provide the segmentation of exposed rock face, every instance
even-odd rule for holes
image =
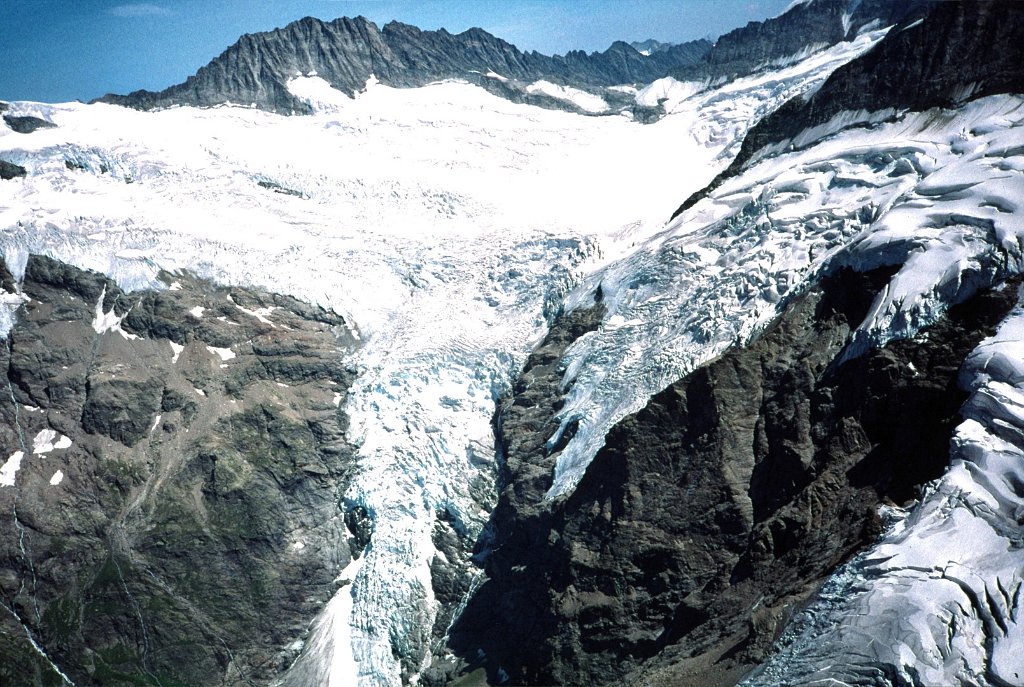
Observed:
[[[19,165],[0,159],[0,179],[9,180],[19,177],[25,177],[27,172],[25,168]]]
[[[362,90],[371,74],[387,85],[399,87],[421,86],[440,79],[457,78],[472,81],[501,96],[544,105],[567,107],[566,102],[525,92],[525,85],[541,79],[592,89],[626,83],[647,82],[665,75],[670,69],[697,61],[712,45],[705,40],[674,46],[646,57],[627,44],[618,41],[603,53],[570,52],[564,56],[549,57],[535,52],[526,53],[476,27],[455,36],[444,30],[426,31],[393,21],[380,29],[364,17],[342,18],[329,22],[308,17],[271,32],[246,35],[185,82],[157,93],[138,91],[125,96],[109,95],[99,100],[144,109],[180,104],[208,106],[230,101],[282,113],[307,113],[310,107],[287,90],[288,80],[315,72],[335,88],[350,95]],[[486,76],[490,71],[506,80]]]
[[[23,134],[29,134],[41,128],[56,128],[55,124],[40,118],[32,116],[24,116],[4,115],[3,120],[13,131]]]
[[[61,683],[57,668],[78,685],[161,684],[165,685],[266,684],[284,669],[299,650],[308,622],[335,591],[334,577],[367,542],[350,535],[341,499],[352,463],[352,449],[344,439],[346,420],[339,407],[353,375],[341,365],[340,351],[353,343],[342,318],[291,299],[247,289],[219,287],[184,275],[164,275],[170,290],[124,294],[106,277],[32,255],[21,288],[28,299],[0,353],[7,386],[0,396],[0,460],[20,453],[20,467],[0,489],[0,512],[7,523],[0,538],[0,592],[6,611],[0,614],[0,683],[47,686]],[[3,279],[4,289],[13,290],[13,279]]]
[[[888,0],[812,0],[793,7],[782,15],[760,22],[750,22],[745,26],[724,34],[698,63],[681,67],[672,74],[683,80],[726,79],[749,73],[757,68],[789,60],[808,49],[830,46],[853,37],[862,29],[879,28],[892,25],[908,16],[919,16],[927,10],[928,3],[922,0],[895,2]]]
[[[473,668],[483,666],[492,682],[508,676],[510,684],[732,685],[761,660],[788,617],[834,567],[878,533],[877,504],[911,498],[917,485],[940,474],[947,461],[947,441],[965,395],[955,388],[959,362],[1014,304],[1013,289],[982,295],[957,308],[919,340],[898,342],[839,366],[836,361],[887,275],[840,272],[794,302],[756,344],[724,355],[655,396],[643,410],[618,424],[571,497],[543,503],[558,446],[544,446],[555,429],[561,378],[558,347],[548,350],[572,328],[559,325],[528,365],[512,399],[503,402],[498,418],[510,476],[493,519],[486,569],[488,577],[453,630],[453,645]]]
[[[654,39],[648,39],[643,41],[633,41],[628,44],[638,52],[649,54],[668,50],[676,44],[660,42]]]
[[[927,16],[921,21],[917,13],[911,13],[871,51],[841,67],[808,99],[797,97],[750,129],[735,160],[706,188],[690,197],[673,216],[692,206],[723,181],[739,173],[770,145],[774,148],[809,145],[824,136],[850,126],[862,126],[871,121],[869,114],[889,111],[888,119],[905,110],[920,111],[935,107],[956,107],[970,100],[994,94],[1024,92],[1024,6],[1019,2],[967,0],[926,5]],[[802,133],[828,123],[845,111],[853,115],[815,135]]]
[[[967,2],[940,3],[923,22],[906,21],[891,32],[876,48],[857,60],[839,68],[823,86],[807,100],[797,99],[767,118],[751,131],[744,143],[744,150],[748,156],[766,145],[792,138],[804,130],[827,122],[842,111],[877,111],[889,108],[919,111],[934,107],[956,107],[969,100],[994,94],[1024,92],[1024,6],[1016,2]]]

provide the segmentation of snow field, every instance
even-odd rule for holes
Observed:
[[[820,264],[865,227],[864,213],[853,211],[854,192],[838,186],[824,205],[814,194],[829,187],[829,173],[810,169],[787,191],[774,191],[768,179],[722,193],[666,228],[664,221],[680,202],[724,168],[750,124],[794,95],[818,86],[832,69],[869,48],[880,32],[785,68],[681,99],[668,118],[646,127],[619,117],[585,117],[509,103],[468,84],[447,82],[405,91],[371,83],[355,99],[330,91],[317,76],[298,77],[291,87],[319,110],[314,116],[286,118],[239,106],[140,113],[112,106],[12,104],[14,114],[36,112],[59,125],[30,135],[0,134],[0,153],[30,171],[25,179],[0,184],[0,250],[17,276],[31,251],[106,273],[124,288],[159,287],[157,271],[185,269],[227,284],[252,285],[295,296],[343,313],[362,343],[348,361],[360,372],[343,408],[350,420],[349,438],[359,449],[359,471],[344,500],[365,507],[374,520],[374,536],[351,580],[323,611],[286,685],[325,673],[333,684],[375,685],[396,685],[402,680],[401,655],[414,676],[430,660],[427,644],[436,609],[429,580],[432,523],[441,510],[474,537],[493,507],[496,469],[491,421],[495,400],[506,391],[561,304],[582,303],[600,282],[611,307],[606,325],[574,346],[567,380],[575,379],[565,417],[587,417],[560,460],[557,490],[570,490],[613,422],[668,381],[757,330]],[[819,208],[804,224],[774,216],[801,203]],[[850,160],[854,172],[880,182],[888,178],[865,161]],[[95,325],[104,331],[118,326],[99,301]],[[753,314],[729,320],[741,307]]]
[[[60,128],[0,138],[3,155],[31,169],[28,178],[0,186],[0,247],[16,276],[22,274],[28,253],[41,253],[108,274],[124,288],[157,287],[158,270],[186,269],[224,283],[259,286],[314,302],[344,314],[363,343],[350,360],[360,373],[344,408],[351,421],[350,439],[359,446],[360,473],[344,500],[364,506],[373,517],[376,535],[346,593],[351,602],[329,604],[291,677],[298,681],[329,655],[331,681],[350,685],[356,665],[363,684],[396,684],[401,676],[395,653],[423,662],[435,611],[428,569],[434,552],[430,534],[437,511],[446,511],[474,537],[490,513],[496,469],[490,420],[495,400],[507,388],[564,296],[602,256],[601,237],[648,231],[670,213],[681,183],[688,193],[709,180],[715,170],[701,164],[684,178],[665,179],[656,169],[640,170],[638,162],[668,149],[703,161],[718,154],[685,138],[686,121],[644,128],[617,118],[588,118],[508,103],[467,84],[445,83],[406,92],[373,84],[356,99],[331,95],[336,109],[309,117],[286,118],[245,108],[176,109],[144,114],[111,106],[70,104],[41,108]],[[119,329],[114,313],[105,313],[99,300],[94,325],[98,332]],[[231,352],[213,350],[226,363]]]

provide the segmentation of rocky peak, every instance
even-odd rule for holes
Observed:
[[[210,106],[226,103],[246,104],[281,113],[309,113],[309,106],[290,92],[287,85],[294,77],[314,73],[336,89],[351,96],[363,89],[371,74],[390,87],[417,87],[442,79],[463,79],[510,99],[573,109],[572,104],[528,93],[525,87],[539,79],[596,91],[611,85],[652,81],[683,65],[695,62],[711,47],[707,40],[684,44],[646,58],[626,43],[617,43],[601,54],[573,51],[563,56],[546,56],[536,52],[523,53],[513,45],[477,27],[455,35],[444,29],[429,32],[394,20],[381,29],[364,17],[340,18],[328,23],[310,16],[273,31],[246,35],[183,83],[158,92],[138,91],[125,95],[107,95],[99,100],[145,110],[180,104]],[[507,78],[503,81],[484,76],[492,72]]]
[[[648,39],[643,41],[634,41],[629,43],[630,47],[643,54],[652,54],[658,52],[665,51],[675,46],[677,44],[668,43],[664,43],[654,39]]]

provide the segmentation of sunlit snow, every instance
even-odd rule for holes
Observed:
[[[969,164],[1017,164],[1015,154],[995,158],[947,141],[950,124],[913,121],[857,135],[864,155],[813,148],[754,170],[667,226],[664,222],[679,203],[728,164],[747,128],[787,99],[819,85],[831,70],[864,51],[883,35],[878,31],[791,65],[678,100],[668,117],[645,127],[622,117],[587,117],[510,103],[469,84],[449,81],[407,91],[373,83],[352,99],[310,74],[293,80],[290,88],[316,106],[313,116],[284,117],[244,107],[178,108],[146,113],[105,105],[12,103],[12,113],[40,111],[59,127],[0,139],[3,157],[29,169],[28,177],[0,184],[0,246],[18,276],[30,251],[109,274],[122,288],[163,287],[158,270],[186,270],[225,284],[257,285],[340,312],[361,339],[348,361],[359,373],[344,399],[350,439],[358,448],[358,471],[344,499],[369,511],[375,532],[353,579],[325,609],[290,679],[293,685],[318,661],[329,661],[337,684],[350,684],[357,665],[362,685],[392,685],[401,681],[395,653],[426,660],[436,605],[429,579],[435,514],[443,510],[472,536],[479,532],[493,503],[475,501],[469,485],[495,486],[493,408],[561,307],[582,304],[601,283],[609,310],[606,324],[572,348],[566,382],[574,382],[562,419],[581,419],[581,429],[561,455],[555,493],[570,490],[615,421],[680,374],[758,330],[823,264],[888,212],[899,212],[901,193],[944,203],[943,187],[917,189],[929,165],[960,159]],[[1017,122],[1017,112],[1003,101],[967,123]],[[961,232],[973,256],[985,253],[963,225],[936,226],[935,239]],[[895,321],[885,308],[862,331],[873,340]],[[1022,195],[1008,182],[985,193],[994,206]],[[96,312],[98,332],[120,325],[99,299]],[[998,126],[975,136],[990,152],[1003,136]],[[995,223],[1010,242],[1017,234],[1004,218]],[[876,146],[892,157],[891,165],[871,157]],[[249,313],[272,322],[272,311]],[[175,362],[183,348],[171,344]]]
[[[184,346],[176,343],[171,340],[169,343],[172,349],[172,354],[171,363],[173,364],[177,363],[178,358],[184,349]]]
[[[208,352],[219,357],[223,361],[227,361],[236,357],[236,353],[229,348],[222,348],[210,346],[205,346]]]
[[[51,452],[54,450],[69,448],[72,444],[71,438],[59,434],[54,430],[50,429],[43,429],[33,438],[33,454],[37,455]]]
[[[576,88],[555,84],[545,80],[541,80],[530,84],[527,88],[527,93],[538,93],[571,103],[575,105],[586,112],[599,113],[609,109],[606,101],[601,97]]]
[[[15,482],[15,476],[20,467],[21,463],[24,456],[24,452],[19,450],[10,455],[0,468],[0,486],[14,486]]]

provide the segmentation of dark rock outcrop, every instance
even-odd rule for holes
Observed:
[[[922,0],[906,0],[898,3],[887,0],[812,0],[793,7],[782,15],[759,22],[750,22],[745,26],[721,35],[711,50],[697,63],[680,67],[672,75],[684,80],[704,80],[717,81],[747,74],[757,69],[790,59],[811,47],[826,47],[851,39],[863,30],[890,26],[909,16],[920,16],[927,8],[928,3]]]
[[[667,50],[673,47],[675,44],[662,42],[654,39],[649,39],[642,41],[633,41],[628,44],[638,52],[650,54]]]
[[[672,217],[692,206],[725,180],[740,173],[765,146],[795,143],[806,146],[818,140],[794,141],[803,131],[827,123],[842,112],[882,112],[893,109],[890,119],[902,110],[921,111],[934,107],[956,107],[974,99],[995,94],[1024,92],[1024,4],[1008,0],[964,0],[960,2],[942,2],[925,5],[927,16],[911,13],[868,53],[837,69],[821,87],[808,98],[796,97],[754,126],[748,133],[736,158],[708,187],[688,198]],[[844,127],[865,125],[857,117],[851,117]]]
[[[341,364],[340,351],[354,344],[342,317],[290,298],[249,289],[220,287],[184,274],[162,275],[169,289],[126,294],[107,278],[44,257],[30,256],[21,289],[28,298],[0,352],[6,383],[0,398],[0,462],[21,450],[23,456],[12,486],[0,486],[0,602],[0,684],[60,685],[59,669],[77,685],[264,685],[281,674],[298,652],[309,621],[336,590],[335,576],[372,536],[364,527],[358,542],[345,525],[360,518],[346,513],[340,499],[349,479],[354,453],[343,436],[347,421],[340,407],[353,374]],[[0,274],[4,286],[15,286],[5,267]]]
[[[139,91],[126,95],[107,95],[99,100],[145,110],[179,104],[210,106],[230,102],[287,114],[309,112],[308,105],[291,94],[286,87],[292,77],[315,73],[349,96],[363,89],[371,74],[387,85],[398,87],[421,86],[440,79],[459,78],[478,84],[503,97],[549,106],[573,107],[565,102],[526,92],[525,85],[543,79],[596,90],[617,84],[647,82],[665,75],[670,69],[697,61],[712,45],[704,40],[674,46],[645,57],[627,44],[618,42],[602,53],[571,52],[563,56],[548,57],[535,52],[525,53],[477,27],[455,35],[444,30],[428,31],[393,21],[380,29],[364,17],[342,18],[329,22],[308,17],[273,31],[246,35],[186,81],[158,93]],[[504,77],[508,82],[486,76],[491,71]]]
[[[27,170],[23,167],[19,165],[0,159],[0,179],[5,180],[9,180],[20,177],[26,176]]]
[[[56,125],[46,120],[32,116],[24,116],[4,115],[3,119],[9,128],[18,133],[25,134],[29,134],[41,128],[56,128]]]
[[[571,496],[544,503],[557,447],[545,447],[561,399],[558,349],[530,361],[512,397],[502,402],[498,420],[510,477],[494,516],[485,546],[487,579],[452,630],[452,645],[466,661],[465,671],[484,669],[493,684],[554,684],[722,685],[734,683],[763,657],[783,625],[826,575],[879,532],[878,504],[912,498],[917,485],[940,474],[947,461],[947,443],[964,395],[955,384],[960,361],[1016,301],[1014,289],[986,293],[954,309],[921,340],[897,342],[839,366],[836,360],[888,274],[861,275],[844,270],[791,303],[781,318],[751,346],[725,354],[652,398],[643,410],[617,424]]]

